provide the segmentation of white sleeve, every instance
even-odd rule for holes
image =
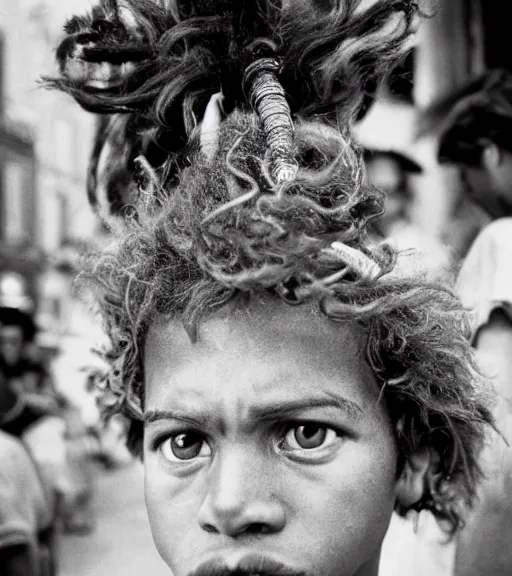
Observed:
[[[32,506],[33,496],[27,488],[33,487],[28,482],[33,476],[28,456],[20,444],[6,435],[0,432],[0,457],[1,461],[0,474],[0,548],[24,544],[34,545],[37,532],[37,527],[34,507]],[[33,478],[33,482],[37,482],[38,478]]]
[[[470,310],[472,322],[472,332],[474,336],[479,328],[486,324],[492,311],[498,308],[502,310],[512,319],[512,218],[504,218],[493,223],[485,228],[475,241],[467,256],[457,279],[456,290],[464,306]]]

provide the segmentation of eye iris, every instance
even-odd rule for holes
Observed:
[[[296,441],[301,448],[308,449],[316,448],[322,445],[326,438],[327,430],[317,425],[305,425],[297,428],[294,433]]]
[[[171,444],[171,448],[174,455],[178,458],[184,460],[192,459],[198,456],[201,450],[203,441],[197,435],[191,434],[181,434],[172,439]]]

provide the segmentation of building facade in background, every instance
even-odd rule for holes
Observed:
[[[36,304],[38,319],[44,330],[56,335],[73,331],[72,319],[75,302],[70,296],[70,260],[99,234],[98,224],[88,205],[85,192],[87,164],[96,120],[79,109],[71,99],[58,92],[45,89],[41,83],[41,77],[55,75],[54,51],[62,33],[62,26],[67,16],[87,9],[91,3],[81,0],[0,0],[0,270],[13,270],[25,276],[28,289]]]

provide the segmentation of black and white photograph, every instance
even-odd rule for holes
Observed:
[[[0,576],[512,576],[512,37],[506,0],[0,0]]]

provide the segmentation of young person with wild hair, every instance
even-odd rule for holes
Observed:
[[[382,212],[383,194],[362,184],[362,160],[351,139],[351,127],[365,97],[401,54],[419,11],[415,2],[404,0],[363,3],[358,0],[245,1],[239,0],[184,1],[106,0],[89,15],[71,19],[57,53],[62,76],[51,83],[72,94],[85,109],[104,114],[91,164],[88,192],[92,203],[118,236],[109,248],[85,261],[80,283],[94,296],[112,345],[107,354],[112,369],[102,385],[105,414],[123,413],[127,417],[129,447],[144,460],[146,502],[156,546],[175,576],[266,575],[377,576],[382,543],[392,515],[428,511],[441,523],[448,537],[460,528],[463,510],[471,504],[479,478],[478,455],[490,414],[483,402],[465,331],[465,316],[455,296],[443,287],[392,274],[395,255],[386,245],[374,250],[367,238],[368,224]]]

